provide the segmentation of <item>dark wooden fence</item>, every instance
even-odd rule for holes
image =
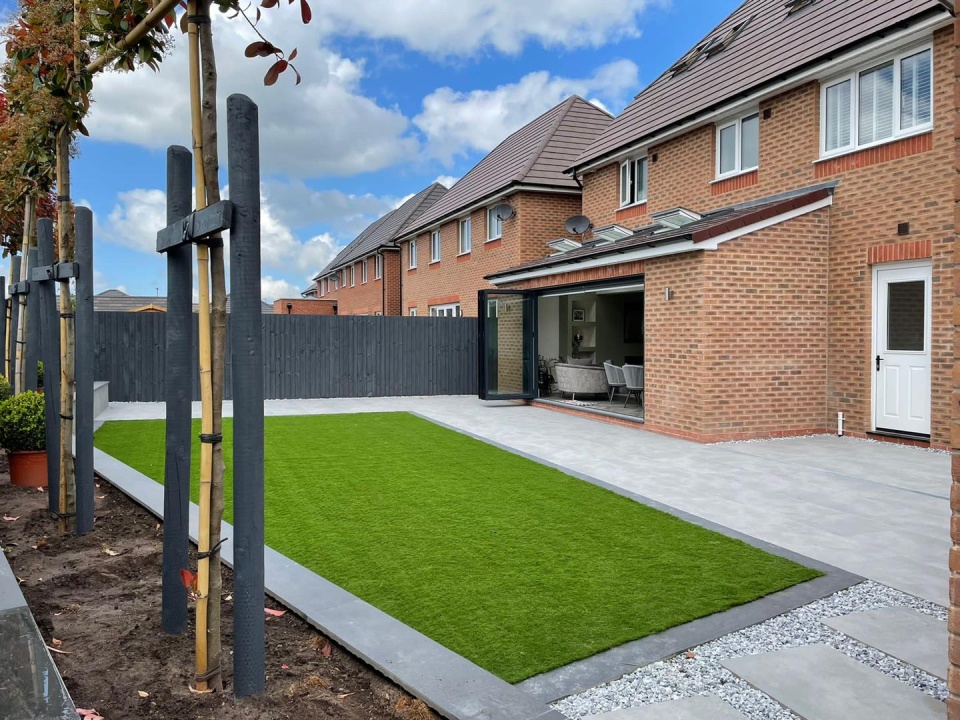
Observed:
[[[332,317],[285,315],[263,315],[265,395],[269,399],[477,394],[477,320],[472,318],[391,317]],[[95,379],[109,381],[110,400],[120,402],[164,400],[165,313],[97,312],[96,321]],[[231,367],[229,353],[226,359],[226,398],[231,398]],[[193,397],[199,400],[199,383],[194,350]],[[194,316],[194,343],[197,334]]]

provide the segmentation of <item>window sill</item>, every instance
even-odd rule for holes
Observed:
[[[415,274],[417,270],[416,266],[412,268],[408,268],[408,274]]]
[[[710,183],[711,185],[725,182],[732,179],[753,173],[758,172],[759,167],[755,167],[748,169],[734,172],[719,176]]]
[[[463,253],[457,255],[456,260],[457,263],[468,261],[471,259],[471,252]]]
[[[471,254],[472,250],[464,252],[462,252],[457,255],[458,258],[468,256]]]
[[[887,145],[933,132],[932,125],[918,130],[914,130],[903,134],[876,142],[842,150],[828,154],[824,153],[819,159],[812,161],[814,165],[834,160],[858,153]]]
[[[501,240],[502,240],[502,236],[503,235],[491,238],[486,238],[485,243],[495,242]]]
[[[620,206],[616,211],[622,211],[647,205],[648,200],[644,198],[644,200]]]

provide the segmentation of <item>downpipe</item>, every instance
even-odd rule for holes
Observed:
[[[843,412],[838,411],[837,416],[837,433],[838,437],[842,437],[844,433],[844,416]]]

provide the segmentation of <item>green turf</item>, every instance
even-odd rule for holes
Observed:
[[[818,572],[685,522],[588,483],[406,413],[268,417],[265,422],[267,544],[508,681],[515,682],[609,648],[748,601],[817,576]],[[164,429],[162,421],[108,422],[95,434],[98,448],[162,482]],[[231,515],[231,423],[225,421],[227,520]],[[198,448],[193,448],[194,479],[197,475]]]

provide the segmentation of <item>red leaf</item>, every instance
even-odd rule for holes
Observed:
[[[172,12],[166,16],[165,15],[164,22],[168,28],[172,28],[176,22],[176,16],[175,12]]]
[[[289,61],[287,62],[292,62],[297,56],[298,52],[298,48],[294,48],[291,52],[287,59]]]
[[[300,0],[301,16],[303,24],[310,24],[312,17],[312,12],[308,3],[307,0]]]
[[[288,65],[287,61],[282,59],[275,62],[267,72],[264,78],[264,85],[271,86],[275,84],[280,74],[286,69]]]
[[[269,47],[269,43],[262,41],[256,41],[249,44],[244,51],[245,56],[249,58],[257,56],[264,48]]]
[[[196,591],[197,587],[197,575],[186,569],[181,569],[180,572],[181,580],[185,588]]]
[[[285,664],[282,664],[281,667],[282,670],[289,670],[289,665]]]
[[[275,7],[279,4],[279,0],[262,0],[261,7],[266,8],[270,8]]]
[[[287,612],[284,610],[277,610],[269,608],[264,608],[265,613],[271,616],[276,617],[282,617]]]
[[[292,68],[296,76],[296,83],[294,84],[299,85],[301,82],[301,76],[297,69],[291,65],[290,67]]]
[[[327,640],[321,650],[321,654],[325,657],[330,657],[333,651],[330,642]]]

